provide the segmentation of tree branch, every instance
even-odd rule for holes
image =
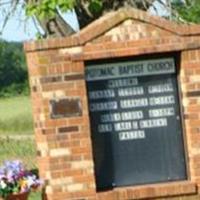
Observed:
[[[15,12],[19,3],[19,0],[15,0],[17,1],[12,1],[11,4],[11,9],[10,10],[5,17],[5,19],[4,19],[3,23],[0,33],[1,35],[3,31],[10,18]]]

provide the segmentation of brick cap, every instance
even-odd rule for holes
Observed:
[[[170,32],[175,35],[182,36],[189,36],[200,35],[200,25],[194,25],[178,24],[157,16],[153,16],[148,13],[147,12],[132,8],[123,8],[116,11],[111,12],[90,24],[79,32],[68,37],[60,38],[47,39],[36,41],[30,41],[24,43],[24,47],[25,51],[33,51],[49,49],[53,49],[69,47],[81,46],[93,40],[101,35],[105,33],[117,25],[129,19],[152,25],[159,28]]]

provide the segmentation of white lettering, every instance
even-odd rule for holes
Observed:
[[[100,111],[111,110],[115,110],[119,107],[118,106],[116,101],[112,101],[110,102],[96,103],[91,103],[90,106],[90,110],[91,112]]]
[[[169,84],[162,84],[158,85],[148,86],[148,92],[151,94],[157,93],[172,92],[173,91],[173,87],[172,84],[168,83]]]
[[[91,79],[102,78],[106,77],[115,76],[115,75],[117,72],[117,68],[116,68],[113,66],[105,66],[107,67],[103,66],[105,67],[90,67],[86,69],[86,75],[87,79]]]
[[[120,89],[118,90],[118,94],[121,98],[122,95],[122,97],[127,96],[139,95],[143,95],[144,94],[144,90],[143,87],[135,87],[131,88],[126,88]]]
[[[94,91],[89,92],[89,98],[92,99],[108,98],[110,98],[115,97],[115,93],[114,90],[108,90],[110,89],[106,90],[102,90]]]
[[[121,117],[120,113],[113,113],[111,114],[110,112],[109,114],[105,114],[101,115],[101,122],[105,122],[103,123],[107,122],[110,122],[121,121]]]
[[[174,96],[172,95],[168,96],[164,96],[158,97],[153,97],[149,99],[149,104],[152,106],[159,105],[174,104],[175,102]]]
[[[111,88],[117,88],[122,87],[133,86],[138,84],[138,79],[136,78],[127,78],[127,79],[111,80],[108,81],[108,87]]]
[[[147,68],[149,73],[150,72],[156,72],[160,71],[160,72],[164,71],[162,72],[166,71],[164,72],[170,71],[174,69],[174,62],[173,62],[170,60],[167,61],[167,59],[165,62],[161,61],[148,63]]]
[[[132,130],[130,129],[132,129],[132,125],[131,122],[122,122],[118,123],[115,123],[114,126],[115,131]]]
[[[148,106],[148,99],[146,98],[143,98],[139,99],[135,99],[121,100],[120,103],[121,108],[126,108],[141,107]]]
[[[163,127],[167,126],[167,119],[165,118],[161,118],[159,119],[154,119],[146,120],[142,120],[139,122],[140,126],[140,128],[144,129],[145,128],[150,128],[159,127]]]
[[[121,117],[123,121],[132,120],[138,119],[142,119],[143,117],[143,112],[141,111],[133,111],[131,112],[125,112],[121,113]]]
[[[132,128],[134,129],[138,129],[138,122],[134,121],[132,123]]]
[[[140,131],[134,131],[124,132],[120,132],[119,135],[119,140],[122,141],[130,140],[143,139],[146,137],[145,134],[146,133],[142,130],[138,130]]]
[[[143,63],[139,62],[141,63],[136,64],[135,62],[134,64],[132,63],[128,64],[124,63],[124,65],[119,66],[119,74],[123,75],[124,74],[137,74],[144,73],[144,68]]]
[[[149,110],[149,117],[159,117],[174,116],[175,114],[175,112],[173,107],[169,107],[171,108],[165,108],[157,109]]]
[[[146,76],[160,74],[171,74],[175,72],[175,63],[173,58],[165,58],[161,59],[156,59],[140,61],[133,61],[121,62],[109,63],[105,64],[105,63],[94,65],[86,67],[85,75],[87,81],[104,80],[108,80],[114,78],[133,77]],[[112,87],[112,83],[111,85],[110,89]]]

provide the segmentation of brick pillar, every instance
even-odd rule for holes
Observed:
[[[184,114],[186,134],[187,139],[188,157],[189,164],[188,167],[190,179],[198,184],[200,190],[200,67],[199,69],[200,63],[200,50],[192,50],[190,51],[186,51],[182,52],[181,61],[181,85],[182,95],[183,99],[182,100],[184,108]]]
[[[84,77],[84,63],[80,61],[70,61],[68,54],[62,51],[56,50],[49,50],[36,53],[28,53],[27,57],[29,68],[30,82],[32,94],[32,99],[36,138],[38,153],[38,161],[41,177],[46,180],[46,186],[45,190],[48,200],[86,199],[90,199],[94,197],[96,193],[94,176],[92,151],[90,135],[90,129],[88,113],[86,87]],[[76,48],[69,51],[76,54]]]

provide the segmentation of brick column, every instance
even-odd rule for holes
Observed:
[[[64,51],[53,50],[34,53],[29,53],[27,57],[28,61],[30,78],[30,82],[32,93],[32,99],[36,137],[38,153],[38,160],[41,177],[46,180],[46,193],[48,200],[75,199],[89,199],[94,197],[96,193],[93,166],[92,149],[90,135],[90,129],[88,113],[86,88],[84,78],[84,63],[80,61],[70,61],[68,54]],[[77,53],[76,48],[69,51],[75,54]]]
[[[187,51],[182,52],[181,61],[181,81],[182,101],[184,109],[185,129],[187,142],[188,154],[188,164],[189,175],[191,180],[198,183],[198,187],[200,188],[200,67],[200,50],[193,50]]]

